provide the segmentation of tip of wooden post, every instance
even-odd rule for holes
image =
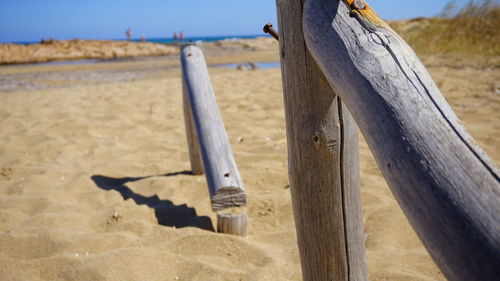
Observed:
[[[378,16],[378,15],[366,2],[365,0],[344,0],[344,2],[348,5],[351,10],[351,12],[359,14],[361,16],[369,22],[374,25],[378,27],[384,27],[388,25]]]
[[[248,220],[248,216],[246,208],[242,207],[238,207],[234,208],[230,208],[224,209],[218,212],[217,213],[217,232],[235,235],[242,236],[246,236],[246,228]]]

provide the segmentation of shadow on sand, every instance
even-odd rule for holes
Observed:
[[[146,197],[140,194],[136,193],[126,186],[127,183],[149,178],[154,176],[136,177],[114,178],[98,175],[93,175],[91,178],[98,187],[107,191],[114,190],[120,193],[124,200],[131,198],[139,205],[146,205],[155,210],[155,214],[158,222],[161,225],[179,228],[186,227],[196,227],[207,230],[214,231],[214,227],[210,218],[206,216],[197,216],[196,210],[187,206],[186,204],[179,205],[175,205],[169,200],[161,200],[156,194],[150,197]],[[180,175],[192,175],[192,173],[188,171],[183,171],[179,172],[169,173],[158,176],[170,177]]]

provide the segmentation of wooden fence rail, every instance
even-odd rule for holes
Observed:
[[[500,190],[499,175],[496,168],[489,159],[474,143],[473,139],[465,130],[422,64],[408,45],[378,17],[364,1],[305,0],[303,8],[303,26],[307,48],[332,87],[349,109],[364,135],[388,184],[416,232],[439,267],[449,280],[498,280],[500,273]],[[291,31],[284,36],[294,36]]]
[[[245,192],[238,168],[237,168],[220,112],[218,108],[203,54],[199,48],[194,46],[187,46],[182,48],[181,59],[183,82],[183,97],[185,122],[192,170],[194,174],[201,174],[205,171],[213,211],[217,213],[217,227],[219,232],[241,235],[245,235],[247,222],[246,201]]]

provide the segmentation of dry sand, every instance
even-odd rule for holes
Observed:
[[[58,41],[53,39],[46,42],[38,44],[0,44],[0,65],[28,63],[37,63],[55,61],[80,60],[85,59],[97,59],[104,60],[109,59],[147,57],[156,56],[179,55],[179,49],[176,45],[147,42],[121,41],[97,40],[78,40],[80,39]],[[219,62],[221,62],[234,59],[236,54],[238,59],[242,59],[248,51],[252,51],[252,57],[259,53],[261,59],[270,58],[269,54],[269,50],[277,47],[277,42],[270,38],[258,37],[257,38],[245,40],[226,40],[215,42],[205,43],[206,54],[212,57],[219,57]],[[221,56],[226,59],[221,61]]]
[[[247,238],[218,234],[210,230],[216,222],[211,210],[204,176],[190,176],[181,102],[181,84],[177,58],[164,57],[158,59],[84,65],[60,65],[0,67],[0,83],[11,86],[0,88],[0,280],[301,280],[301,275],[287,175],[285,130],[280,72],[278,68],[253,71],[209,68],[218,101],[248,195],[250,221]],[[362,199],[370,280],[444,280],[402,213],[386,184],[365,142],[360,142]],[[500,100],[497,67],[475,67],[473,62],[455,63],[450,58],[426,57],[424,61],[449,102],[477,141],[497,163],[500,158]],[[208,51],[207,60],[213,63],[222,62],[278,60],[277,50],[244,49],[245,53]]]
[[[26,45],[16,44],[0,44],[0,64],[15,64],[22,63],[43,62],[59,60],[84,59],[104,59],[134,57],[139,56],[166,55],[178,53],[178,49],[174,46],[145,42],[141,42],[94,40],[67,40],[59,41],[53,40],[40,44],[30,44]]]

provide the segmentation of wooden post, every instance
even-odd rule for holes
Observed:
[[[226,209],[219,213],[217,213],[217,231],[219,232],[232,234],[242,236],[246,236],[246,227],[248,219],[247,212],[245,208],[237,208],[233,211]]]
[[[302,28],[302,0],[277,0],[278,19],[280,40],[281,66],[283,82],[289,165],[289,176],[298,243],[304,280],[367,280],[359,183],[358,147],[357,128],[349,113],[335,94],[324,77],[306,48]]]
[[[330,83],[351,111],[366,139],[384,176],[411,224],[437,264],[449,280],[498,280],[500,273],[500,187],[498,171],[486,155],[474,143],[473,139],[465,130],[422,64],[408,45],[378,17],[372,9],[362,1],[306,0],[304,7],[303,23],[308,48]]]
[[[204,170],[203,169],[200,151],[198,139],[196,131],[194,127],[192,116],[191,108],[189,103],[189,99],[187,94],[186,84],[183,77],[182,85],[183,89],[183,105],[184,121],[186,130],[186,134],[189,152],[189,156],[191,165],[191,170],[193,175],[199,175],[203,174]]]
[[[192,119],[198,140],[202,159],[211,198],[212,208],[220,216],[226,214],[228,216],[222,216],[226,222],[224,223],[225,227],[219,228],[234,234],[245,234],[247,212],[243,207],[246,206],[246,197],[243,183],[236,165],[229,141],[215,97],[202,51],[196,46],[185,46],[181,52],[181,60],[185,89],[191,110]]]

